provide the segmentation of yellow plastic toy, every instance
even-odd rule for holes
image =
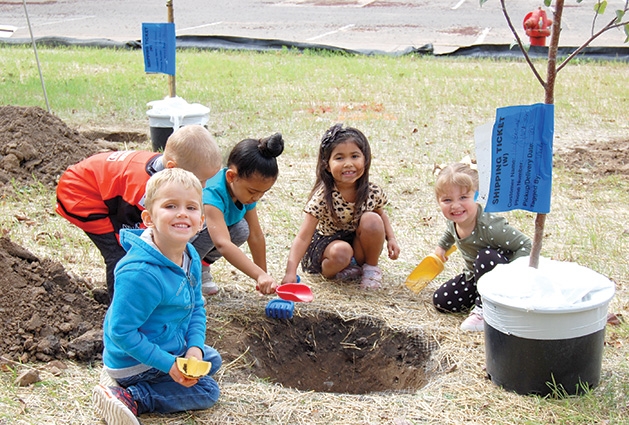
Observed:
[[[199,378],[206,375],[210,372],[211,367],[211,363],[205,361],[199,360],[193,357],[189,358],[178,357],[176,360],[177,366],[180,372],[185,376],[189,378]]]
[[[416,293],[421,292],[428,284],[430,282],[444,270],[444,263],[436,254],[430,254],[421,261],[409,275],[406,280],[405,285],[411,290]],[[444,254],[447,257],[456,250],[456,245],[454,245]]]

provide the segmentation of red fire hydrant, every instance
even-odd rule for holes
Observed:
[[[551,33],[550,28],[552,25],[552,20],[548,18],[545,11],[540,8],[527,14],[524,18],[523,25],[527,36],[529,36],[531,46],[546,46],[546,37],[550,36]]]

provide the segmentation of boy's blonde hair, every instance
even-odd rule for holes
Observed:
[[[190,171],[196,171],[206,167],[217,169],[221,168],[222,158],[220,150],[215,140],[207,129],[200,125],[188,125],[180,128],[170,135],[168,139],[163,153],[164,157],[163,159],[165,164],[169,161],[174,161],[177,167]]]
[[[194,174],[181,168],[167,168],[151,176],[146,185],[145,200],[145,209],[152,213],[153,204],[158,195],[160,190],[165,184],[173,183],[184,189],[194,189],[198,194],[198,200],[202,206],[202,185]]]
[[[460,163],[454,163],[443,168],[438,174],[434,189],[437,199],[446,192],[448,188],[454,186],[462,188],[467,192],[471,190],[478,191],[479,183],[478,174],[477,170],[471,168],[468,164]]]

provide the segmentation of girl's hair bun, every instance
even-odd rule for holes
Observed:
[[[284,148],[284,142],[281,133],[278,132],[268,137],[259,140],[258,148],[262,156],[266,158],[274,158],[279,156],[283,152]]]

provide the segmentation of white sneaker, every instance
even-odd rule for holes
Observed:
[[[137,417],[138,408],[136,400],[135,402],[128,390],[121,387],[107,387],[98,385],[93,388],[92,399],[95,411],[109,425],[141,425]]]
[[[205,295],[215,295],[219,290],[217,284],[213,281],[210,269],[210,266],[202,266],[202,293]]]
[[[473,308],[470,314],[462,323],[460,327],[463,330],[475,332],[480,332],[484,331],[484,324],[483,313],[482,308],[477,306]]]

